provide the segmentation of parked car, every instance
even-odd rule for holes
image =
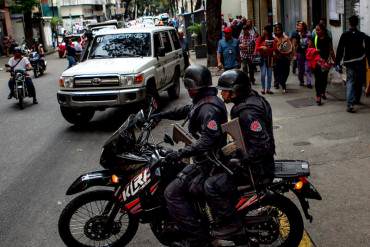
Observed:
[[[65,52],[66,48],[66,44],[63,39],[63,41],[58,45],[58,52],[59,58],[62,58]],[[82,36],[79,34],[74,34],[76,35],[70,35],[65,37],[67,38],[71,38],[72,42],[78,42],[78,39]]]
[[[57,95],[63,117],[70,123],[80,125],[87,123],[91,120],[96,110],[104,110],[111,107],[117,107],[129,104],[143,102],[148,96],[148,92],[155,96],[160,91],[166,90],[172,99],[178,98],[180,91],[180,78],[184,70],[184,61],[181,46],[175,29],[171,27],[147,27],[145,28],[131,28],[112,30],[102,30],[92,38],[86,52],[86,58],[77,65],[63,72],[59,82],[60,88]]]

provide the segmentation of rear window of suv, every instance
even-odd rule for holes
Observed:
[[[150,33],[123,33],[119,34],[112,34],[100,36],[97,36],[94,40],[93,44],[90,51],[89,58],[108,58],[131,57],[147,57],[151,56],[151,38]]]

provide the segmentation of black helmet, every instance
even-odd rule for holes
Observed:
[[[217,88],[220,90],[227,90],[232,91],[238,95],[248,95],[251,91],[251,85],[248,76],[243,72],[239,70],[228,70],[223,73],[219,78]]]
[[[15,47],[13,50],[14,55],[16,53],[22,53],[23,52],[21,47],[17,46],[19,47]]]
[[[211,86],[212,84],[212,79],[211,72],[209,71],[207,67],[200,65],[191,65],[185,70],[184,77],[184,84],[186,89],[199,89]]]

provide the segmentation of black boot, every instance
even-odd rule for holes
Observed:
[[[12,99],[10,98],[14,97],[14,93],[12,92],[10,92],[8,96],[8,99]]]
[[[38,104],[38,102],[35,96],[33,99],[33,104]]]

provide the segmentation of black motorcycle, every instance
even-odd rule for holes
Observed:
[[[175,238],[163,233],[169,220],[164,197],[164,191],[167,186],[186,165],[181,162],[174,164],[168,164],[164,158],[168,151],[161,145],[148,142],[151,131],[156,124],[144,116],[144,112],[140,111],[135,115],[131,115],[115,133],[104,144],[100,162],[106,170],[97,171],[84,174],[77,178],[68,189],[66,194],[71,195],[79,193],[96,186],[106,186],[106,190],[99,189],[82,194],[72,200],[61,213],[58,225],[59,233],[65,244],[72,247],[101,246],[124,246],[130,242],[137,232],[139,223],[148,223],[159,242],[164,245],[169,245]],[[262,246],[298,246],[302,238],[304,229],[302,217],[299,210],[292,201],[282,194],[291,190],[298,197],[305,215],[310,221],[312,218],[308,212],[309,205],[307,199],[314,199],[321,200],[321,196],[307,179],[309,175],[309,164],[304,161],[276,161],[276,179],[256,185],[252,182],[252,186],[240,184],[238,188],[239,200],[235,206],[238,216],[242,219],[246,233],[245,237],[234,241],[238,245],[248,244],[249,238],[254,237]],[[202,224],[210,233],[209,238],[212,242],[213,217],[207,203],[201,199],[196,199],[193,203]],[[214,167],[233,173],[230,169],[213,157]],[[232,159],[228,165],[239,167],[241,163],[236,159]],[[164,142],[173,145],[173,139],[165,134]],[[246,174],[250,173],[250,168],[246,168]]]
[[[46,61],[42,59],[39,53],[34,51],[29,54],[29,60],[33,68],[34,72],[35,79],[36,78],[40,76],[43,75],[46,69]]]
[[[18,102],[20,109],[24,109],[24,99],[27,97],[31,97],[29,94],[27,87],[25,83],[26,76],[28,76],[27,71],[28,70],[20,69],[13,70],[8,64],[5,65],[7,73],[8,72],[10,72],[11,76],[15,83],[14,84],[14,88],[13,90],[14,94],[14,98],[18,100]]]

